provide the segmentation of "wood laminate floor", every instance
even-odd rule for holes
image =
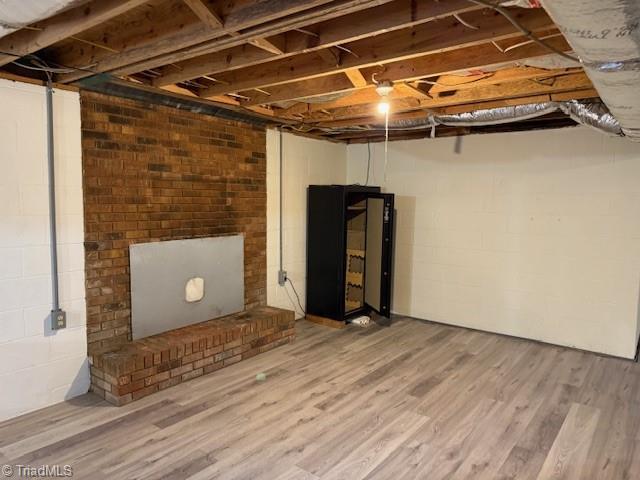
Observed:
[[[613,479],[640,479],[640,364],[512,338],[407,319],[397,319],[391,327],[331,329],[299,321],[297,342],[123,407],[112,407],[91,394],[0,424],[0,463],[31,465],[71,465],[78,479],[349,479]],[[256,382],[256,373],[265,372],[268,380]]]

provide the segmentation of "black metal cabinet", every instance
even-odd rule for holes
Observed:
[[[393,240],[394,194],[381,193],[380,188],[351,185],[337,185],[323,186],[311,185],[308,189],[307,268],[307,289],[306,306],[307,314],[339,321],[373,310],[386,317],[390,317],[391,285]]]

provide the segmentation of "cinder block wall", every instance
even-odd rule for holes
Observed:
[[[85,321],[84,271],[81,172],[80,119],[79,95],[75,92],[56,90],[54,94],[54,138],[56,158],[57,210],[60,304],[67,313],[67,329],[51,331],[49,317],[52,305],[50,254],[45,95],[44,87],[1,79],[0,84],[0,411],[0,421],[86,393],[89,386]]]
[[[629,358],[634,356],[638,337],[638,309],[640,282],[640,147],[635,143],[582,127],[557,130],[465,136],[457,147],[455,138],[390,142],[386,178],[384,174],[384,144],[372,144],[372,182],[396,194],[397,224],[393,310],[398,313],[431,320],[544,341]],[[348,182],[361,181],[367,172],[367,145],[349,145]]]
[[[87,331],[89,351],[116,346],[129,340],[131,331],[130,288],[128,249],[129,244],[243,233],[245,237],[245,308],[266,303],[266,142],[264,129],[247,124],[85,91],[81,95],[87,308]]]
[[[281,180],[279,167],[280,153],[279,131],[269,129],[267,133],[267,258],[268,265],[267,278],[267,300],[269,305],[294,310],[298,319],[303,316],[291,285],[280,286],[277,281],[279,266],[279,249],[280,181],[283,186],[283,245],[284,249],[283,266],[296,289],[303,307],[305,306],[306,286],[306,259],[307,187],[311,184],[343,184],[346,180],[346,145],[319,140],[283,133],[283,176]]]

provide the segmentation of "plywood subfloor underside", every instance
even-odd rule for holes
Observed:
[[[75,478],[108,479],[162,478],[173,479],[359,479],[364,478],[477,479],[633,479],[640,473],[640,365],[632,362],[480,332],[399,318],[390,328],[376,327],[335,330],[299,321],[297,342],[121,408],[114,407],[90,395],[0,424],[0,463],[73,465]],[[259,371],[268,374],[265,382],[254,380]]]

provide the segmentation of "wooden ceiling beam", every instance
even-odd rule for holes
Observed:
[[[356,68],[348,70],[344,72],[347,77],[354,87],[360,88],[367,86],[367,80],[362,74],[360,70]]]
[[[488,73],[467,76],[445,75],[438,77],[438,84],[429,87],[427,83],[423,84],[427,89],[405,82],[399,82],[395,84],[390,99],[407,97],[428,98],[435,96],[443,92],[475,88],[479,86],[500,84],[520,80],[540,78],[552,78],[556,76],[579,71],[578,69],[569,70],[565,69],[550,70],[530,67],[515,67]],[[357,90],[349,95],[326,103],[304,104],[294,105],[282,113],[287,116],[313,112],[320,110],[329,110],[346,106],[370,103],[377,101],[379,97],[374,87],[370,87]]]
[[[519,97],[495,99],[491,100],[483,100],[479,98],[477,102],[464,104],[447,106],[443,108],[434,108],[433,111],[424,109],[427,107],[421,107],[417,109],[390,114],[390,122],[411,119],[426,118],[429,113],[440,114],[453,114],[469,112],[478,110],[553,101],[556,94],[548,94],[538,94],[524,95]],[[367,114],[360,117],[352,118],[341,118],[331,119],[311,124],[320,128],[333,128],[357,126],[378,125],[383,124],[383,120],[372,107]],[[577,99],[594,98],[594,90],[590,89],[582,89],[578,90],[563,92],[560,94],[566,99]]]
[[[566,69],[547,69],[522,66],[466,76],[458,75],[440,75],[428,89],[429,94],[436,95],[443,92],[454,91],[470,88],[474,88],[480,85],[488,85],[528,79],[539,79],[550,78],[568,73],[580,71],[580,68]]]
[[[445,52],[426,55],[408,60],[387,63],[383,65],[364,68],[362,72],[366,79],[375,74],[380,78],[393,81],[411,81],[466,70],[490,68],[548,54],[548,50],[537,45],[530,44],[504,53],[495,48],[491,43],[456,49]],[[289,83],[266,88],[267,94],[252,92],[247,93],[248,99],[242,102],[247,105],[262,104],[271,104],[291,100],[305,101],[304,99],[354,90],[353,86],[343,74],[338,74],[316,78],[301,82]],[[550,45],[564,51],[571,50],[565,39],[557,36],[547,41]],[[506,45],[520,43],[524,37],[518,37],[502,43]]]
[[[570,92],[582,90],[591,90],[593,86],[584,72],[579,72],[556,77],[552,83],[542,83],[530,80],[521,80],[495,85],[484,85],[458,91],[452,94],[448,92],[429,98],[403,98],[390,101],[390,111],[395,113],[417,109],[433,109],[439,107],[484,101],[538,95],[550,95],[555,93]],[[376,111],[377,100],[373,103],[343,107],[329,111],[317,111],[305,118],[302,122],[309,123],[321,122],[328,119],[332,120],[372,116]]]
[[[192,10],[202,22],[214,29],[224,28],[224,21],[213,9],[202,0],[183,0]],[[250,41],[249,43],[265,51],[278,55],[283,54],[283,50],[272,42],[263,38]],[[230,35],[236,37],[240,35],[238,32],[230,32]]]
[[[224,26],[216,29],[200,23],[192,24],[176,32],[150,39],[143,37],[137,39],[123,51],[118,53],[104,52],[95,52],[92,67],[93,72],[113,72],[124,75],[141,71],[159,65],[171,63],[176,58],[180,59],[180,52],[193,46],[212,40],[226,44],[237,45],[285,31],[291,28],[291,24],[307,24],[328,13],[337,13],[344,4],[370,5],[374,0],[344,0],[338,3],[330,0],[270,0],[266,2],[255,2],[234,6],[224,18]],[[59,81],[67,83],[89,76],[90,73],[80,71],[60,76]],[[75,66],[80,66],[81,59],[68,59],[66,63]],[[229,35],[239,31],[244,32],[234,37]],[[123,67],[137,65],[131,71]]]
[[[406,96],[404,97],[409,97],[421,99],[425,99],[430,98],[430,95],[418,85],[414,85],[409,82],[400,82],[395,84],[394,88],[396,88],[400,94]],[[372,93],[375,92],[375,89],[367,89],[372,91]]]
[[[541,103],[547,101],[559,101],[587,99],[597,98],[599,95],[595,89],[587,89],[583,90],[549,94],[536,95],[518,98],[509,98],[487,101],[442,107],[434,109],[435,113],[440,114],[454,114],[463,113],[486,109],[490,109],[532,103]]]
[[[334,18],[367,8],[381,3],[385,3],[392,0],[334,0],[328,3],[328,0],[270,0],[261,2],[262,9],[273,9],[281,12],[282,17],[272,21],[257,22],[252,28],[238,28],[228,29],[229,17],[226,17],[225,29],[227,34],[237,30],[243,32],[223,38],[217,36],[208,40],[200,35],[197,41],[191,40],[187,46],[176,48],[176,43],[173,48],[167,47],[166,51],[146,54],[143,49],[136,49],[117,61],[115,66],[97,66],[116,75],[126,75],[141,71],[175,63],[211,51],[220,51],[239,46],[243,44],[307,26],[314,23]],[[277,4],[292,4],[290,9],[299,8],[298,12],[282,14],[287,9],[277,8]],[[310,8],[313,3],[321,3],[326,4]],[[302,9],[301,5],[307,5],[306,9]]]
[[[338,67],[340,64],[340,53],[333,48],[329,47],[329,48],[317,50],[315,53],[330,67]]]
[[[349,44],[349,49],[356,53],[356,56],[346,56],[338,67],[317,62],[315,54],[308,54],[270,62],[258,68],[236,70],[218,76],[223,82],[202,92],[202,96],[225,94],[299,81],[348,70],[354,68],[364,68],[445,51],[462,47],[471,46],[491,41],[511,38],[522,35],[510,22],[501,15],[489,14],[484,10],[467,15],[469,21],[478,26],[478,30],[470,29],[456,20],[444,20],[374,37]],[[553,22],[542,9],[522,9],[514,13],[522,25],[530,31],[537,31],[553,27]],[[371,77],[362,72],[366,79]]]
[[[202,0],[183,0],[202,22],[213,29],[218,29],[224,27],[224,22],[220,16]]]
[[[68,37],[75,35],[107,21],[132,9],[143,4],[149,0],[95,0],[89,4],[77,7],[35,24],[36,29],[22,29],[0,39],[0,51],[22,56],[30,54],[54,44]],[[0,55],[0,66],[8,64],[17,57],[9,55]]]
[[[450,0],[446,2],[431,0],[423,0],[419,2],[412,0],[395,0],[385,4],[358,11],[310,26],[310,35],[293,30],[283,34],[283,42],[286,46],[279,58],[284,58],[305,52],[315,51],[342,44],[356,41],[370,36],[414,26],[455,14],[478,10],[482,8],[465,0]],[[221,46],[213,43],[210,47],[201,49],[199,53],[194,50],[187,53],[191,58],[160,68],[161,76],[154,80],[154,85],[161,86],[233,69],[250,67],[275,59],[261,52],[250,54],[238,46],[221,52]]]
[[[285,47],[283,42],[279,42],[277,43],[270,39],[264,38],[260,38],[248,42],[256,47],[261,49],[274,55],[283,55],[285,52]]]
[[[289,45],[289,36],[292,32],[299,36],[304,35],[296,30],[320,22],[335,19],[353,12],[364,10],[376,5],[387,3],[394,0],[335,0],[333,3],[294,15],[290,15],[278,21],[269,22],[261,26],[245,30],[241,34],[227,38],[206,41],[188,48],[178,50],[146,60],[131,64],[113,71],[112,73],[123,75],[134,73],[146,69],[156,68],[168,65],[178,65],[178,71],[182,70],[181,61],[212,52],[219,52],[237,47],[245,43],[250,43],[257,39],[268,37],[270,42],[272,36],[287,33],[286,45]],[[297,52],[289,52],[289,48],[285,48],[288,53],[284,53],[280,56],[292,55]],[[268,56],[265,60],[273,60]]]

